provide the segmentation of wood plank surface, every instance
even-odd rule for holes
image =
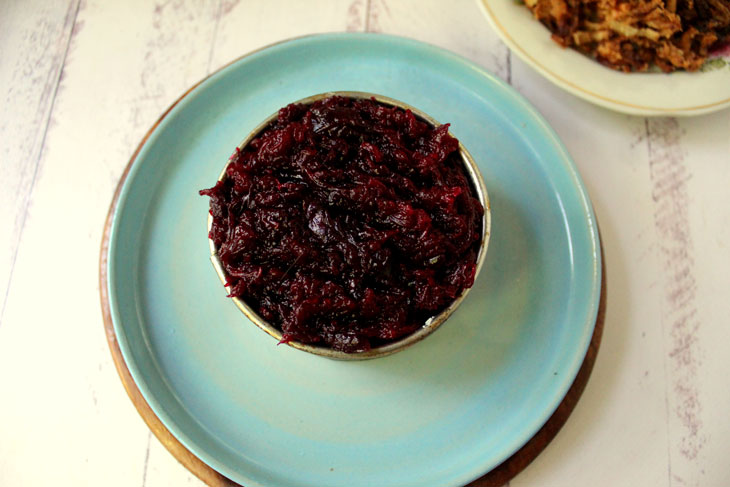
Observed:
[[[0,228],[4,229],[0,234],[0,327],[2,322],[10,279],[13,273],[17,249],[25,222],[30,196],[34,186],[59,82],[80,0],[69,0],[52,3],[34,0],[23,2],[3,2],[0,6],[0,115],[0,180],[4,184],[0,195]]]
[[[618,114],[596,107],[556,88],[508,52],[471,0],[308,0],[170,0],[110,2],[99,0],[31,0],[0,3],[0,228],[0,380],[4,392],[0,407],[0,486],[91,485],[132,486],[204,485],[173,457],[139,417],[120,382],[106,341],[98,297],[98,254],[107,211],[118,182],[136,146],[161,114],[189,87],[228,61],[273,42],[310,33],[340,31],[372,31],[411,37],[452,50],[507,80],[544,115],[570,152],[590,194],[601,227],[608,294],[602,342],[590,379],[568,421],[533,462],[509,482],[510,486],[623,486],[710,487],[730,485],[730,420],[730,389],[727,382],[729,329],[730,248],[730,110],[693,118],[645,118]]]
[[[0,458],[24,458],[25,462],[0,469],[0,485],[99,484],[113,479],[121,485],[140,485],[144,483],[149,433],[114,380],[118,380],[99,325],[100,312],[89,304],[98,295],[96,260],[104,220],[115,186],[134,148],[155,120],[187,88],[206,74],[210,49],[200,52],[199,45],[212,43],[217,2],[124,2],[84,1],[78,8],[61,78],[55,88],[56,96],[16,261],[0,334],[0,380],[16,399],[0,406],[3,419],[0,429]],[[43,468],[29,468],[30,459],[43,459]],[[38,290],[44,291],[40,306]],[[24,418],[33,418],[31,426]]]

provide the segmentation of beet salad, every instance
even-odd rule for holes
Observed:
[[[463,167],[458,141],[448,133],[448,125],[433,127],[408,111],[373,100],[334,96],[308,104],[292,104],[280,110],[277,119],[232,156],[223,178],[213,187],[199,192],[210,197],[210,212],[213,218],[210,235],[225,273],[231,297],[240,297],[267,322],[282,331],[282,342],[296,341],[346,352],[364,352],[409,335],[451,304],[474,280],[482,230],[483,209]]]

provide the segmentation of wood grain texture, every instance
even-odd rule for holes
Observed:
[[[507,48],[491,29],[486,26],[484,17],[476,2],[472,0],[455,0],[451,2],[425,2],[418,0],[371,0],[368,21],[368,31],[373,32],[384,33],[414,38],[430,44],[442,45],[475,62],[504,80],[509,81],[511,77],[510,64],[511,56]],[[484,22],[473,22],[475,18]]]
[[[26,218],[29,199],[34,186],[51,113],[80,0],[49,2],[30,0],[22,3],[4,2],[0,6],[0,115],[0,179],[4,187],[0,194],[0,248],[0,322],[1,326],[18,246]]]
[[[730,302],[727,298],[727,291],[730,287],[730,259],[725,258],[730,247],[730,206],[727,202],[727,186],[730,181],[730,112],[724,111],[710,116],[690,119],[678,119],[679,131],[678,149],[682,157],[681,163],[689,176],[684,184],[687,198],[687,211],[683,215],[688,225],[691,274],[694,279],[694,293],[690,307],[697,310],[692,320],[698,325],[690,351],[694,359],[693,384],[697,394],[698,418],[701,423],[697,438],[702,440],[698,454],[692,461],[677,451],[682,445],[680,437],[673,440],[677,462],[672,462],[673,473],[681,475],[688,485],[710,486],[717,485],[730,485],[730,467],[726,461],[728,449],[725,442],[730,436],[730,423],[727,419],[727,412],[730,407],[730,389],[727,385],[727,347],[729,331],[725,324],[730,313]],[[678,425],[673,430],[683,436],[692,431]],[[673,312],[669,321],[665,321],[665,331],[670,330],[666,326],[682,314]],[[718,386],[717,381],[722,377],[726,386]],[[669,360],[679,359],[681,355],[675,353]],[[676,245],[670,240],[664,244]],[[663,293],[667,289],[657,286]],[[675,481],[674,487],[683,485]],[[666,271],[660,277],[669,275]]]
[[[667,349],[666,362],[667,427],[669,439],[667,476],[669,486],[700,486],[699,468],[692,468],[692,463],[702,463],[702,451],[706,442],[706,435],[702,418],[702,402],[697,378],[701,364],[702,349],[699,340],[701,324],[696,300],[697,294],[694,259],[694,248],[689,217],[690,196],[688,190],[688,182],[693,176],[686,162],[682,142],[682,131],[677,118],[656,118],[645,121],[648,157],[652,186],[652,198],[654,205],[654,219],[661,270],[661,324]]]
[[[233,7],[221,17],[212,56],[212,70],[228,63],[246,53],[289,38],[318,33],[341,31],[352,31],[364,29],[367,3],[338,0],[322,0],[299,2],[292,2],[288,0],[270,0],[251,2],[233,2]]]
[[[0,485],[48,485],[61,482],[82,486],[90,479],[114,478],[121,485],[144,485],[145,460],[155,461],[148,449],[148,432],[125,399],[102,333],[98,333],[98,273],[96,254],[108,205],[120,176],[140,139],[169,104],[206,73],[209,51],[200,52],[200,43],[211,44],[218,1],[143,1],[112,2],[89,0],[80,3],[45,136],[33,192],[28,194],[28,210],[0,334],[0,381],[15,393],[0,405],[0,458],[29,459],[44,458],[44,468],[20,468],[14,460],[8,469],[0,459]],[[37,286],[42,275],[54,282],[39,307]],[[47,380],[57,369],[48,364],[59,364],[66,377]],[[32,427],[22,422],[23,417],[35,417]],[[124,463],[109,452],[124,452]],[[194,478],[175,463],[183,477]],[[54,455],[52,451],[67,451],[65,456]],[[147,472],[157,468],[149,463]]]

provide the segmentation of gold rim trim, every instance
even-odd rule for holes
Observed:
[[[489,5],[487,0],[478,0],[484,11],[488,19],[492,24],[510,49],[514,51],[530,64],[544,75],[555,84],[562,88],[569,87],[588,96],[596,98],[617,105],[631,108],[639,110],[649,110],[666,114],[670,114],[681,112],[703,111],[697,115],[706,113],[712,109],[720,110],[726,104],[730,104],[730,97],[713,103],[689,107],[667,108],[639,105],[628,102],[618,100],[593,92],[575,84],[550,70],[538,61],[532,56],[520,45],[514,40],[507,30],[499,21]],[[652,115],[644,113],[643,115]],[[635,113],[632,115],[639,115]]]
[[[284,342],[295,349],[337,360],[363,360],[387,356],[409,347],[433,333],[458,307],[468,294],[471,288],[466,288],[451,304],[440,313],[428,319],[421,328],[401,339],[383,346],[374,348],[366,352],[347,353],[320,346],[306,344],[296,341]],[[484,262],[491,231],[491,209],[486,186],[474,159],[460,141],[459,153],[471,185],[484,209],[480,247],[477,256],[475,276],[476,281]],[[373,99],[380,103],[410,111],[434,128],[442,124],[418,109],[398,100],[372,93],[353,91],[332,91],[311,96],[298,100],[292,103],[309,105],[319,100],[332,96],[340,96],[355,99]],[[242,313],[259,328],[281,343],[282,332],[270,324],[240,298],[233,297],[232,300]],[[226,286],[227,278],[213,241],[209,237],[210,258],[217,275],[230,294],[230,286]],[[242,150],[278,117],[278,110],[254,128],[237,147]],[[217,180],[225,180],[227,169],[231,163],[230,158],[224,166]],[[212,227],[213,219],[209,212],[207,219],[208,233]]]

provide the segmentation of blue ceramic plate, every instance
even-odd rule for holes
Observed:
[[[145,399],[167,428],[192,452],[219,472],[248,487],[261,486],[456,486],[465,484],[498,465],[532,437],[560,403],[581,365],[593,330],[600,294],[600,257],[597,230],[588,197],[568,153],[541,116],[514,90],[477,66],[447,51],[414,41],[379,35],[334,34],[296,39],[256,52],[220,70],[181,99],[149,136],[136,157],[120,195],[111,228],[108,268],[111,315],[124,359]],[[208,200],[196,192],[214,184],[231,151],[260,121],[288,102],[318,93],[337,90],[368,91],[399,99],[447,123],[477,161],[488,187],[493,212],[492,235],[485,265],[471,293],[454,315],[433,336],[396,355],[365,362],[337,362],[279,345],[245,318],[227,297],[210,263],[206,227]]]

